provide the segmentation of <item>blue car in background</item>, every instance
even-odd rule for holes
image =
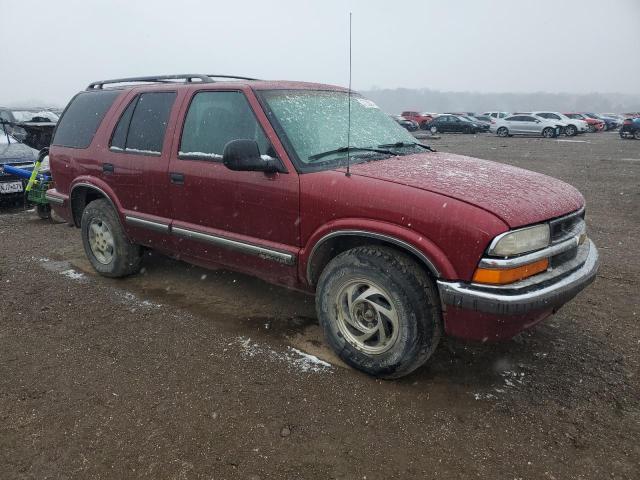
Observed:
[[[634,138],[640,140],[640,117],[635,118],[629,118],[624,120],[621,128],[619,132],[621,138],[625,139],[628,138]]]

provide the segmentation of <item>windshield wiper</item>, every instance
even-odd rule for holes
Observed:
[[[347,146],[336,149],[327,151],[312,155],[308,157],[309,160],[314,161],[336,153],[356,152],[360,151],[369,152],[373,152],[385,154],[394,156],[397,154],[387,149],[377,148],[359,147],[351,146],[345,147]]]
[[[399,148],[413,146],[417,146],[432,152],[436,152],[436,150],[429,146],[416,142],[404,142],[400,141],[395,143],[384,144],[378,145],[378,148]]]

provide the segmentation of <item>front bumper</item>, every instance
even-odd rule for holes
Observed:
[[[599,265],[599,256],[595,245],[589,240],[579,248],[575,259],[556,268],[513,284],[504,286],[491,286],[462,282],[437,281],[443,308],[447,333],[463,338],[484,340],[488,338],[496,339],[509,337],[545,318],[573,298],[595,279]],[[477,325],[470,324],[478,320]]]
[[[507,286],[492,287],[470,283],[438,281],[438,286],[443,304],[450,305],[460,308],[501,315],[523,314],[532,311],[559,307],[574,297],[583,289],[595,279],[599,263],[599,257],[597,249],[590,239],[580,249],[576,260],[552,270]]]

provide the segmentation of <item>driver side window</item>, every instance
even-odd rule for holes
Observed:
[[[253,140],[257,142],[261,155],[267,155],[275,158],[276,154],[254,115],[246,98],[242,92],[234,91],[208,91],[197,93],[192,100],[184,122],[179,151],[179,158],[186,159],[221,161],[225,145],[232,140],[243,139]]]

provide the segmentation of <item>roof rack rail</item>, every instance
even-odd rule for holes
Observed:
[[[93,82],[88,85],[87,90],[102,89],[107,84],[129,83],[140,82],[163,83],[167,83],[172,80],[183,80],[187,83],[191,83],[195,79],[196,79],[203,83],[212,83],[213,81],[208,75],[198,74],[178,74],[176,75],[146,76],[144,77],[134,77],[106,80]]]
[[[246,80],[253,81],[257,81],[260,79],[242,76],[228,75],[207,74],[208,77],[218,78],[233,79]]]

